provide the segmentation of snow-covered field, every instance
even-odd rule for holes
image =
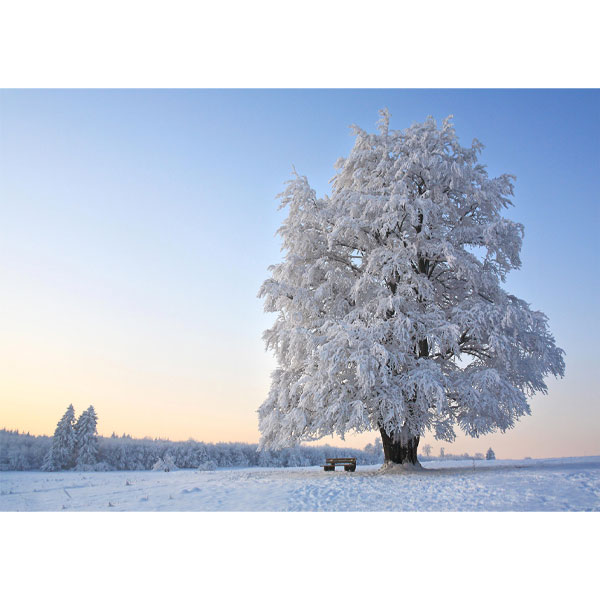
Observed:
[[[172,472],[128,471],[101,473],[64,472],[56,473],[34,472],[0,472],[0,510],[5,511],[596,511],[600,510],[600,457],[481,461],[428,461],[422,471],[401,473],[381,473],[373,466],[358,467],[355,473],[340,471],[326,473],[320,467],[227,469],[214,471],[183,470]]]

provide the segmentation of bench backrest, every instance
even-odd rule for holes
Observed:
[[[331,463],[338,463],[345,462],[356,463],[356,458],[330,458],[326,459],[326,462]]]

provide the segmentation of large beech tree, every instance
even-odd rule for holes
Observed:
[[[501,288],[509,270],[519,268],[523,226],[501,216],[513,193],[513,176],[490,177],[478,159],[482,146],[476,139],[470,148],[460,146],[450,118],[438,127],[432,117],[403,131],[390,131],[388,111],[382,111],[378,133],[370,134],[355,126],[356,141],[348,158],[338,160],[330,196],[318,198],[305,177],[296,174],[281,196],[281,205],[289,211],[278,232],[283,240],[284,261],[270,268],[272,275],[260,288],[266,311],[277,313],[276,324],[263,335],[268,349],[274,352],[278,363],[268,397],[258,411],[262,447],[276,448],[333,434],[379,430],[387,463],[417,463],[418,440],[429,430],[440,440],[453,441],[456,426],[472,437],[512,427],[519,417],[530,412],[527,396],[547,390],[544,377],[564,375],[563,351],[556,346],[545,315]]]

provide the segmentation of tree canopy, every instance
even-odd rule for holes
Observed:
[[[398,443],[432,432],[437,439],[453,441],[457,427],[472,437],[507,429],[530,410],[527,398],[537,392],[547,393],[544,377],[564,375],[563,351],[556,346],[545,316],[502,288],[508,272],[519,267],[523,226],[502,216],[502,211],[511,205],[514,177],[506,174],[491,178],[478,159],[483,147],[476,139],[469,148],[460,145],[450,117],[438,127],[432,118],[401,131],[390,130],[388,111],[382,111],[377,134],[354,127],[356,141],[348,158],[338,160],[330,196],[318,197],[306,178],[296,173],[279,198],[287,214],[279,230],[284,256],[260,289],[266,311],[277,313],[276,322],[264,335],[267,348],[275,353],[277,363],[268,397],[258,411],[262,446],[276,448],[329,435],[376,430]]]

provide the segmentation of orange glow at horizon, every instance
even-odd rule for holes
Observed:
[[[176,441],[191,439],[210,443],[233,442],[257,443],[259,438],[256,409],[265,397],[269,383],[267,378],[257,378],[244,386],[242,381],[217,382],[214,378],[177,378],[155,373],[140,373],[112,364],[96,365],[94,369],[75,368],[61,368],[59,359],[35,365],[36,378],[27,378],[17,369],[2,369],[0,386],[2,405],[0,426],[40,435],[52,435],[55,426],[68,404],[73,403],[77,415],[93,403],[99,417],[98,430],[104,436],[127,434],[139,438],[147,437],[169,439]],[[484,453],[489,446],[493,447],[498,458],[510,458],[596,455],[600,453],[594,428],[580,429],[577,446],[563,434],[566,429],[576,427],[575,416],[564,410],[565,402],[560,390],[551,391],[549,397],[535,397],[532,402],[532,416],[523,418],[513,430],[472,439],[459,434],[455,443],[440,442],[427,435],[421,439],[420,451],[426,443],[432,445],[432,456],[438,456],[440,447],[444,447],[446,454]],[[336,436],[327,436],[314,443],[360,448],[378,438],[376,431],[360,434],[348,434],[344,442]]]
[[[58,318],[21,319],[19,326],[5,327],[5,338],[12,341],[0,347],[0,427],[50,436],[68,404],[72,403],[78,415],[92,403],[99,417],[98,430],[104,436],[127,434],[131,436],[212,442],[234,441],[256,443],[259,438],[257,410],[268,392],[270,372],[276,363],[264,350],[258,333],[263,323],[255,324],[254,342],[243,345],[231,333],[227,335],[200,336],[155,320],[150,328],[134,333],[123,323],[109,325],[97,314],[95,323],[70,323],[59,311]],[[592,455],[600,454],[596,419],[583,420],[580,415],[599,410],[592,391],[581,383],[590,365],[583,364],[571,370],[572,382],[568,388],[563,381],[550,380],[548,397],[538,396],[531,401],[532,416],[526,417],[510,432],[472,439],[459,435],[454,444],[437,441],[427,436],[420,442],[432,444],[434,456],[443,445],[446,452],[455,454],[483,452],[492,445],[498,457],[511,458]],[[379,436],[370,431],[361,435],[348,434],[345,441],[329,436],[315,443],[363,448]],[[237,348],[236,364],[230,369],[231,347]],[[153,345],[153,339],[161,339],[160,346]]]

